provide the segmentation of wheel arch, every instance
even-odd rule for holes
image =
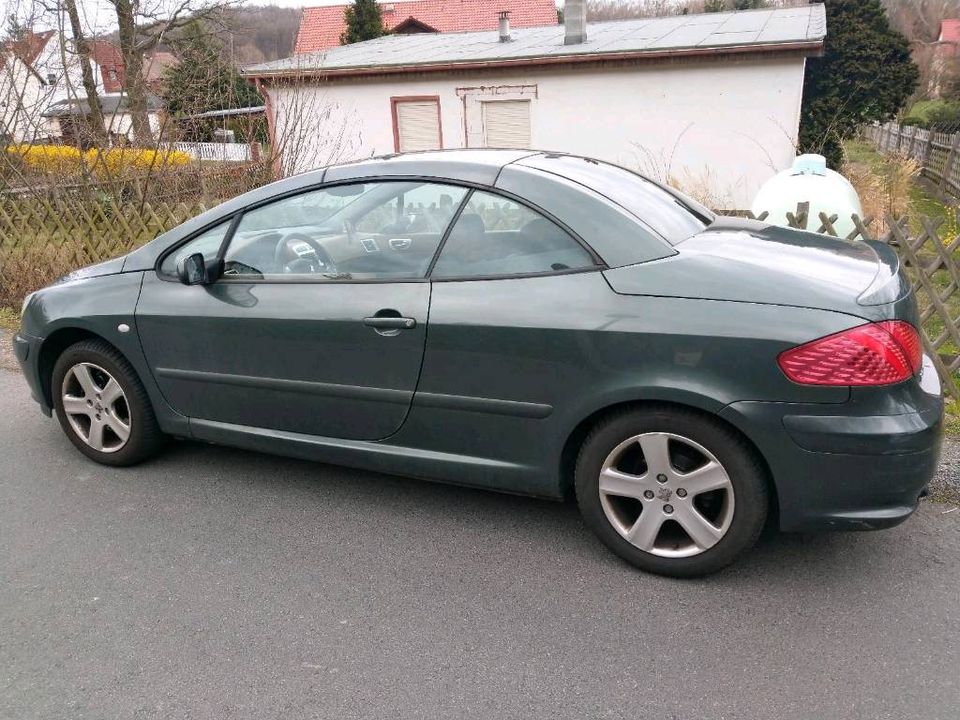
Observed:
[[[779,505],[776,486],[769,464],[757,445],[742,429],[727,419],[699,404],[653,399],[631,399],[610,404],[595,410],[579,422],[568,435],[561,450],[559,473],[562,496],[566,499],[573,498],[576,460],[581,447],[589,434],[595,427],[611,416],[624,412],[635,410],[660,408],[692,412],[707,418],[729,429],[741,438],[762,465],[770,493],[770,506],[771,522],[778,522],[777,516]]]
[[[53,407],[52,380],[54,366],[59,358],[66,349],[78,342],[85,340],[97,340],[106,343],[129,362],[130,360],[121,349],[100,334],[86,328],[71,325],[59,328],[46,337],[40,347],[37,368],[44,399],[48,407]]]

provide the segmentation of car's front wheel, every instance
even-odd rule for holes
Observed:
[[[585,441],[578,458],[576,472],[577,501],[587,526],[613,551],[642,570],[678,577],[696,577],[718,571],[754,544],[764,527],[768,506],[768,489],[763,466],[745,442],[731,429],[698,413],[674,408],[649,408],[616,414],[595,428]]]
[[[85,340],[68,347],[57,360],[52,373],[51,389],[58,421],[71,442],[88,457],[102,464],[124,466],[138,463],[152,455],[162,447],[164,438],[145,390],[132,366],[117,350],[102,340]]]

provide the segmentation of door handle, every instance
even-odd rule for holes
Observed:
[[[383,316],[364,317],[363,323],[367,326],[379,329],[407,330],[416,328],[416,320],[412,318]]]

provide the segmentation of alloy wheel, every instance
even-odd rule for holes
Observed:
[[[126,396],[117,380],[101,366],[86,361],[72,366],[65,374],[61,390],[62,408],[71,428],[82,441],[94,450],[105,453],[113,453],[124,447],[130,437],[131,423],[130,411]]]
[[[649,432],[631,437],[617,445],[607,456],[600,471],[599,488],[601,504],[607,519],[620,535],[637,548],[657,556],[673,558],[694,556],[709,550],[723,538],[732,523],[734,511],[734,489],[727,471],[711,452],[691,439],[671,433]]]

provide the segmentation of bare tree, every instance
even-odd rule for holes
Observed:
[[[82,74],[82,82],[89,110],[86,116],[88,132],[91,138],[99,142],[105,142],[107,138],[107,131],[101,104],[91,64],[91,46],[85,35],[80,19],[76,0],[62,0],[63,7],[68,16],[72,35]]]
[[[932,44],[938,41],[941,23],[944,19],[960,17],[960,0],[884,0],[884,4],[895,27],[908,37],[913,44]]]
[[[363,146],[361,124],[354,110],[340,106],[326,94],[323,82],[310,78],[305,72],[302,77],[296,77],[269,84],[257,80],[256,86],[270,108],[268,120],[271,124],[271,161],[275,178],[287,176],[311,169],[358,158],[358,154]]]
[[[152,144],[154,140],[148,117],[148,89],[143,70],[143,55],[159,46],[166,35],[184,26],[194,19],[213,19],[225,9],[234,5],[239,0],[174,0],[173,4],[161,0],[156,4],[149,5],[143,0],[105,0],[114,8],[118,26],[118,41],[125,68],[127,98],[132,120],[134,139],[137,144],[146,146]]]
[[[960,17],[960,0],[882,0],[894,27],[910,40],[914,60],[920,70],[921,76],[917,97],[938,96],[942,88],[950,84],[951,77],[957,75],[958,67],[956,49],[944,46],[939,40],[942,21]]]

